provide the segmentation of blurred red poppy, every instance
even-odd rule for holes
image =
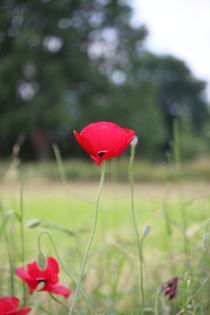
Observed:
[[[28,314],[31,310],[31,308],[27,307],[25,307],[18,309],[17,308],[20,301],[18,298],[14,297],[4,297],[0,298],[0,315],[23,315]]]
[[[30,294],[32,294],[34,290],[45,291],[59,295],[63,295],[66,299],[68,298],[71,292],[69,289],[62,285],[58,284],[59,280],[58,276],[59,270],[59,265],[57,261],[52,257],[47,257],[46,269],[42,270],[40,269],[38,265],[37,261],[35,261],[29,264],[27,264],[27,270],[21,267],[17,268],[16,269],[16,275],[19,277],[28,285]]]
[[[130,129],[126,129],[119,126],[114,123],[110,122],[100,121],[102,122],[96,122],[92,123],[87,126],[79,133],[74,130],[74,134],[77,140],[81,146],[91,157],[100,167],[103,160],[107,160],[118,156],[124,151],[131,142],[133,140],[135,132]]]
[[[173,278],[167,282],[168,283],[163,286],[164,295],[169,297],[167,298],[170,300],[171,300],[176,296],[177,290],[178,281],[178,277],[175,277]]]

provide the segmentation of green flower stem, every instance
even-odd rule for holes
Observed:
[[[95,216],[93,225],[90,237],[86,250],[83,260],[80,273],[77,284],[77,288],[74,296],[72,304],[69,311],[68,315],[71,315],[73,311],[76,304],[77,299],[80,288],[83,275],[87,259],[90,248],[93,240],[96,228],[98,216],[99,202],[102,189],[104,181],[105,171],[105,161],[103,161],[102,164],[101,177],[98,192],[96,201]]]
[[[134,204],[134,188],[133,171],[133,167],[135,155],[135,146],[133,145],[131,145],[131,150],[129,166],[129,177],[131,193],[131,209],[133,222],[136,236],[137,245],[138,249],[139,263],[140,283],[141,299],[141,314],[143,313],[144,307],[144,287],[143,268],[143,255],[142,250],[143,238],[141,241],[139,234],[136,218],[136,214]]]
[[[61,260],[56,247],[51,235],[48,231],[42,231],[39,233],[38,240],[38,248],[40,252],[41,250],[41,239],[42,235],[46,234],[50,240],[50,241],[55,252],[57,258],[61,266],[65,273],[69,276],[72,281],[75,281],[73,277],[70,273],[66,268],[62,262],[62,260]]]
[[[6,243],[8,257],[9,261],[10,269],[10,294],[11,296],[15,296],[15,292],[14,275],[15,273],[14,260],[10,251],[10,247],[9,240],[7,233],[7,231],[5,231],[5,235],[4,235]]]
[[[45,234],[47,235],[51,243],[57,258],[60,264],[60,265],[69,278],[75,283],[77,283],[76,279],[72,276],[72,275],[67,269],[60,258],[58,251],[51,235],[49,232],[44,230],[39,233],[38,240],[38,250],[41,251],[41,237]],[[80,287],[80,291],[83,296],[85,300],[89,310],[91,314],[94,314],[94,312],[87,295],[85,291],[81,288]]]
[[[21,260],[24,268],[25,261],[24,244],[24,217],[23,200],[23,187],[21,183],[20,196],[20,227],[21,245]],[[25,306],[27,302],[26,295],[26,288],[24,282],[22,282],[23,294],[23,302]]]
[[[57,145],[58,144],[53,144],[53,149],[56,159],[60,175],[62,183],[65,184],[66,184],[67,180],[66,179],[66,173],[65,175],[64,167],[60,151]]]
[[[159,291],[156,297],[155,304],[154,313],[155,315],[159,315],[159,306],[160,298],[160,294]]]
[[[4,237],[6,245],[7,253],[10,267],[9,278],[10,282],[9,293],[11,296],[15,296],[15,288],[14,281],[15,267],[14,255],[12,255],[12,251],[14,253],[11,248],[8,235],[6,225],[7,224],[3,225],[5,226],[1,225],[1,229],[2,229],[0,234],[1,234],[0,236],[4,235]],[[5,216],[1,203],[0,206],[0,214],[1,222],[4,222],[5,218]]]
[[[179,191],[180,201],[180,209],[182,229],[183,245],[185,254],[187,257],[188,251],[188,242],[186,234],[187,226],[187,216],[183,199],[182,178],[182,171],[181,150],[181,143],[180,138],[181,140],[180,134],[179,125],[177,120],[174,120],[173,125],[173,154],[174,162],[176,173]]]
[[[50,297],[57,303],[67,310],[68,310],[68,307],[59,300],[54,296],[50,293],[49,292]]]
[[[208,284],[210,277],[210,273],[203,283],[199,289],[192,295],[187,298],[187,300],[186,304],[190,303],[195,297],[197,297],[206,285],[207,284]],[[184,314],[185,310],[186,309],[181,309],[181,311],[180,311],[175,315]]]
[[[39,305],[36,307],[46,314],[51,315],[52,313],[45,309],[43,306]]]

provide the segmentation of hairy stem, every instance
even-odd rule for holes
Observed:
[[[23,200],[23,187],[21,183],[20,196],[20,216],[21,218],[20,223],[20,227],[21,245],[21,260],[24,268],[25,261],[24,242],[24,217]],[[25,306],[27,302],[26,297],[26,289],[25,284],[26,283],[22,282],[23,294],[23,301]]]
[[[63,270],[71,280],[75,283],[77,283],[77,281],[73,276],[68,270],[63,263],[59,255],[58,251],[51,235],[49,232],[44,230],[39,233],[38,240],[38,248],[40,252],[41,250],[41,238],[44,234],[48,236],[49,239],[53,248],[57,258]],[[89,310],[91,314],[94,314],[94,312],[87,295],[85,291],[81,288],[80,287],[80,292],[81,292],[85,300]]]
[[[59,300],[54,296],[50,293],[49,292],[50,297],[57,303],[67,310],[68,310],[68,307]]]
[[[81,269],[78,280],[77,284],[77,288],[74,296],[72,304],[70,308],[69,313],[68,315],[71,315],[73,312],[74,308],[76,304],[77,299],[81,284],[87,259],[90,248],[93,240],[96,228],[98,216],[99,202],[102,189],[104,181],[105,171],[105,161],[103,161],[102,164],[101,177],[98,192],[96,201],[95,216],[93,225],[90,237],[85,253],[82,264]]]
[[[135,155],[135,146],[133,145],[131,145],[131,150],[129,166],[129,177],[131,193],[131,208],[133,223],[135,231],[137,244],[138,249],[139,263],[140,282],[141,300],[141,314],[143,313],[144,305],[144,288],[143,269],[143,259],[142,246],[142,242],[140,238],[137,224],[136,217],[136,213],[134,205],[134,188],[133,171],[133,167]]]

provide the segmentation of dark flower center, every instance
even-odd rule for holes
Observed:
[[[38,284],[36,289],[39,290],[43,289],[46,283],[47,282],[43,279],[39,279],[37,280]]]
[[[98,151],[98,155],[101,157],[106,153],[108,152],[105,150],[103,151]]]

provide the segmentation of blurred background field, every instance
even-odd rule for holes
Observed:
[[[201,156],[208,156],[210,148],[210,125],[208,87],[208,77],[202,78],[190,67],[187,59],[183,60],[169,51],[156,52],[148,48],[147,42],[150,37],[149,28],[140,17],[136,24],[132,20],[137,13],[134,1],[114,0],[67,0],[34,0],[30,1],[1,0],[0,6],[0,158],[8,159],[15,143],[21,144],[20,157],[26,161],[49,160],[53,157],[52,144],[57,142],[64,158],[85,158],[85,154],[75,141],[72,131],[75,129],[79,132],[88,123],[101,120],[112,121],[124,127],[134,129],[140,144],[136,150],[137,156],[146,160],[165,162],[173,140],[173,122],[177,121],[180,129],[183,160],[191,160]],[[196,62],[203,61],[203,56],[198,56]],[[206,31],[202,18],[198,21]],[[177,6],[182,9],[182,2],[178,1]],[[201,3],[200,7],[205,14],[205,7]],[[182,30],[187,31],[187,21]],[[169,31],[167,44],[172,36]],[[189,2],[189,14],[193,12]],[[191,15],[187,15],[185,20],[190,20]],[[165,28],[172,27],[170,23]],[[189,41],[192,36],[189,31]],[[164,8],[168,9],[166,2]],[[169,12],[173,18],[173,12]]]
[[[14,268],[21,263],[20,237],[21,211],[20,191],[23,187],[23,196],[25,247],[25,263],[35,259],[37,252],[37,238],[40,231],[44,229],[50,232],[61,257],[73,275],[77,276],[91,227],[100,170],[81,148],[73,136],[73,129],[79,131],[89,123],[102,120],[115,122],[123,127],[133,129],[139,140],[134,168],[135,190],[135,203],[138,227],[141,234],[145,226],[152,228],[144,240],[145,257],[144,262],[145,272],[146,314],[154,314],[160,285],[166,282],[175,275],[179,276],[178,294],[171,303],[161,296],[161,315],[175,315],[184,308],[184,314],[208,315],[210,311],[209,292],[209,252],[210,178],[210,153],[209,48],[209,2],[204,0],[199,1],[163,0],[132,1],[120,0],[0,0],[0,215],[0,295],[22,295],[20,280],[14,278]],[[138,278],[138,256],[130,209],[130,189],[128,179],[129,147],[120,157],[107,162],[105,183],[100,204],[100,214],[96,237],[89,258],[83,285],[99,315],[134,315],[139,301]],[[64,315],[62,309],[37,293],[32,300],[35,304],[33,314],[46,314],[37,305],[47,304],[51,314]],[[53,247],[46,235],[43,235],[43,247],[46,254],[56,256]],[[75,283],[69,280],[61,267],[61,280],[75,291]],[[80,295],[77,314],[87,314],[86,305]],[[164,38],[163,46],[157,48],[158,38]],[[143,19],[148,8],[149,20]],[[59,149],[56,163],[55,148]]]
[[[209,229],[207,222],[210,209],[209,180],[199,175],[199,180],[183,180],[182,185],[167,174],[168,169],[162,168],[161,173],[155,180],[151,176],[146,180],[135,182],[135,206],[137,214],[137,223],[141,236],[145,227],[149,226],[150,230],[144,241],[144,269],[147,314],[153,314],[158,288],[169,279],[175,275],[179,275],[179,284],[177,297],[170,304],[165,298],[161,298],[162,309],[165,315],[167,309],[170,314],[178,313],[183,306],[184,297],[193,295],[205,282],[208,275],[209,255],[209,240],[206,236]],[[29,171],[27,166],[22,165],[13,172],[11,177],[5,176],[0,186],[1,214],[10,210],[14,210],[14,215],[9,218],[6,228],[8,240],[16,250],[11,251],[15,265],[21,264],[20,251],[20,232],[17,219],[20,212],[20,178],[23,184],[24,227],[25,239],[25,253],[26,261],[32,261],[38,254],[37,238],[39,233],[44,230],[50,232],[61,258],[66,266],[75,277],[79,271],[82,258],[91,228],[95,205],[95,200],[98,184],[96,180],[99,176],[99,170],[93,163],[95,175],[89,178],[88,175],[92,164],[72,161],[72,164],[80,168],[81,176],[75,177],[66,176],[67,180],[62,182],[59,176],[58,165],[54,162],[48,168],[38,164],[30,166],[33,171]],[[106,310],[106,314],[134,314],[138,303],[139,294],[138,285],[138,257],[130,207],[130,187],[126,177],[116,177],[116,167],[123,167],[126,175],[128,166],[127,160],[116,160],[116,164],[108,163],[106,172],[110,175],[106,178],[100,205],[99,220],[95,238],[86,269],[83,286],[91,298],[95,310],[99,313]],[[9,280],[12,274],[9,265],[6,243],[2,241],[0,249],[2,269],[0,290],[1,294],[10,293],[11,289]],[[209,282],[190,306],[194,310],[194,314],[207,314],[210,306],[208,296]],[[48,255],[56,255],[49,238],[45,234],[42,239],[42,249]],[[184,249],[182,230],[182,206],[184,208],[187,220],[186,222],[187,254]],[[61,280],[75,291],[75,284],[69,280],[61,267]],[[46,304],[47,295],[43,295],[41,301],[36,293],[30,300],[37,304]],[[84,299],[80,297],[78,307],[82,314],[86,314],[87,310]],[[20,295],[21,284],[18,279],[14,278],[14,291]],[[134,167],[134,174],[141,165],[142,161],[137,161]],[[68,174],[68,165],[71,161],[63,164],[64,172]],[[61,307],[54,305],[58,314],[64,314]],[[37,307],[32,314],[37,314],[41,312]],[[155,172],[155,165],[148,173]],[[157,175],[160,170],[157,165]]]
[[[55,160],[39,162],[28,162],[20,164],[18,173],[14,168],[20,161],[12,162],[8,160],[8,161],[0,161],[0,175],[3,180],[17,179],[23,176],[24,180],[28,181],[37,180],[45,180],[60,181],[60,176],[59,170]],[[134,177],[136,182],[154,182],[163,183],[168,180],[175,182],[177,181],[177,172],[175,166],[171,163],[153,163],[150,161],[137,159],[135,162],[135,170]],[[69,181],[98,181],[100,170],[91,160],[87,161],[79,159],[72,159],[63,161],[63,166],[65,174],[65,179]],[[210,180],[210,157],[201,157],[193,161],[187,161],[182,164],[182,180],[196,182],[196,181],[209,182]],[[107,162],[106,175],[106,180],[113,182],[128,182],[128,159],[122,157]]]

